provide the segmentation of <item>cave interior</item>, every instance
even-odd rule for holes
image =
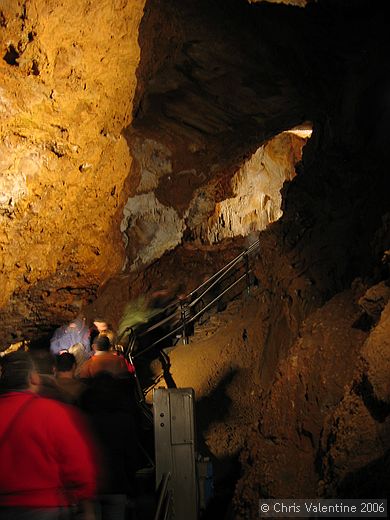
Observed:
[[[72,10],[56,0],[4,1],[0,7],[1,53],[0,233],[2,350],[24,340],[43,345],[56,328],[82,314],[89,320],[103,314],[116,328],[126,303],[160,288],[187,293],[259,238],[259,252],[252,262],[257,284],[227,303],[226,307],[199,326],[189,345],[179,345],[170,352],[170,373],[178,387],[195,388],[200,446],[213,462],[220,517],[256,518],[259,497],[383,497],[389,493],[390,397],[390,198],[388,123],[390,116],[389,34],[384,2],[364,0],[326,0],[277,3],[240,0],[158,0],[72,1]],[[162,367],[153,360],[150,370],[157,374]]]

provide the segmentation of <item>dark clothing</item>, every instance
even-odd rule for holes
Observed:
[[[71,404],[76,404],[79,398],[82,393],[86,388],[86,386],[83,382],[73,378],[69,378],[57,377],[56,380],[57,386],[62,393],[63,399],[66,403]]]
[[[113,494],[107,495],[99,495],[98,499],[97,510],[100,511],[100,518],[103,520],[123,520],[126,518],[126,514],[127,498],[125,494]]]
[[[70,512],[70,508],[24,508],[20,507],[6,508],[0,508],[0,520],[71,520]]]
[[[83,393],[80,399],[80,405],[87,414],[91,428],[101,449],[101,470],[98,487],[98,494],[132,494],[134,489],[135,472],[138,468],[137,443],[134,419],[135,414],[134,407],[131,397],[133,380],[118,380],[107,374],[101,374],[91,380],[89,388]]]
[[[58,384],[54,376],[49,375],[45,374],[40,374],[40,383],[38,389],[38,394],[42,397],[53,399],[62,403],[71,404],[69,400],[69,396],[66,395]]]
[[[98,483],[98,494],[128,494],[132,495],[134,492],[134,483],[136,467],[137,449],[133,419],[129,412],[116,410],[114,411],[102,411],[98,413],[89,414],[89,418],[91,429],[95,434],[97,443],[100,445],[101,459],[101,474]]]

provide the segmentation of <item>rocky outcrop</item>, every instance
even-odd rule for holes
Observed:
[[[220,242],[224,239],[239,236],[246,236],[254,232],[265,230],[267,226],[281,217],[281,190],[285,182],[293,179],[295,175],[295,164],[301,160],[302,148],[306,140],[286,132],[274,138],[258,149],[240,168],[234,175],[231,181],[231,188],[232,196],[216,204],[213,213],[199,226],[192,231],[191,236],[200,242],[214,244]]]
[[[323,461],[323,492],[329,496],[358,497],[364,496],[382,497],[386,496],[390,483],[388,468],[390,437],[390,386],[389,382],[390,364],[389,326],[390,307],[388,304],[383,311],[380,320],[367,339],[360,352],[360,361],[352,382],[345,387],[343,397],[333,414],[329,417],[323,432],[322,446],[324,454]]]
[[[132,103],[136,86],[135,72],[139,59],[138,28],[143,12],[143,1],[116,0],[112,2],[66,2],[34,0],[30,2],[4,2],[0,7],[1,50],[0,71],[2,79],[0,95],[0,169],[0,237],[1,292],[0,301],[4,343],[16,337],[27,337],[75,315],[94,292],[94,288],[123,265],[123,254],[119,231],[119,222],[124,184],[129,174],[132,160],[121,132],[132,120]]]
[[[192,243],[194,247],[219,243],[225,239],[248,235],[254,232],[262,230],[282,215],[281,206],[281,190],[284,182],[292,179],[295,175],[295,164],[300,160],[306,139],[287,132],[272,139],[258,149],[239,169],[225,186],[223,191],[220,183],[213,180],[196,189],[193,193],[187,208],[182,215],[170,204],[160,202],[155,191],[161,179],[169,181],[173,175],[170,150],[157,142],[147,139],[135,147],[139,154],[135,160],[140,174],[140,182],[137,189],[137,194],[129,198],[124,206],[121,230],[126,249],[126,266],[131,270],[141,269],[184,241]],[[196,170],[177,173],[175,179],[182,175],[187,175],[189,182],[196,177]],[[175,197],[186,196],[185,192],[179,192]]]

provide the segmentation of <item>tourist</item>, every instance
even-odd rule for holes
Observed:
[[[66,352],[56,356],[56,367],[55,372],[57,385],[63,393],[64,397],[69,404],[76,404],[80,395],[86,388],[84,383],[75,378],[76,364],[76,359],[74,355],[68,352]]]
[[[94,514],[91,500],[95,497],[97,472],[92,449],[91,435],[87,432],[81,416],[70,406],[37,395],[34,391],[39,385],[39,375],[35,369],[31,356],[25,352],[18,351],[2,358],[2,371],[0,379],[0,520],[62,520],[77,503],[81,507],[83,520],[94,520]]]
[[[123,357],[111,351],[110,352],[111,345],[107,336],[99,335],[94,341],[92,347],[94,354],[89,360],[84,363],[80,370],[80,378],[91,378],[102,372],[106,372],[115,377],[125,377],[129,375],[129,370]]]

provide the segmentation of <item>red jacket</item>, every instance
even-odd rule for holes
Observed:
[[[19,391],[0,395],[0,506],[49,507],[64,506],[94,497],[96,486],[96,470],[93,453],[89,443],[88,433],[84,430],[82,418],[76,410],[71,407],[52,400],[40,397],[28,391]]]

